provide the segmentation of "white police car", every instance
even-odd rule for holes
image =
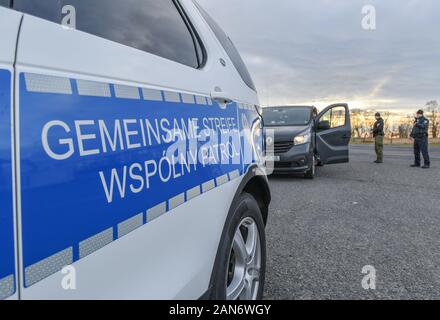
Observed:
[[[257,299],[262,297],[265,274],[265,239],[264,226],[267,219],[270,191],[261,165],[263,142],[257,95],[252,80],[232,42],[206,13],[193,0],[13,0],[0,0],[0,299],[183,299]]]

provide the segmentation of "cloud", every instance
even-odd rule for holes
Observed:
[[[262,105],[313,103],[320,105],[334,102],[351,101],[365,108],[414,109],[423,106],[427,101],[440,98],[440,42],[438,20],[436,13],[440,13],[440,0],[373,0],[369,1],[349,0],[318,0],[312,1],[300,0],[225,0],[221,1],[199,0],[200,4],[214,17],[230,36],[240,51],[255,81]],[[362,8],[366,4],[374,4],[377,14],[377,31],[368,31],[361,28]]]

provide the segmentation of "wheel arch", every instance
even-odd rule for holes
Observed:
[[[268,220],[268,211],[269,205],[271,201],[271,195],[269,186],[266,177],[260,176],[254,176],[248,181],[243,189],[239,194],[241,194],[244,192],[251,194],[257,202],[263,217],[264,224],[266,225]]]
[[[228,212],[228,220],[233,213],[233,209],[235,205],[241,194],[245,192],[250,194],[254,197],[258,204],[262,214],[265,225],[267,224],[268,216],[268,211],[269,205],[271,201],[271,193],[267,176],[260,170],[256,164],[248,168],[247,174],[243,178],[236,192]]]

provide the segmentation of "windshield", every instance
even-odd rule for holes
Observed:
[[[269,108],[265,108],[263,111],[263,116],[264,122],[266,126],[301,126],[306,125],[310,122],[311,116],[311,108],[307,107],[273,107]]]

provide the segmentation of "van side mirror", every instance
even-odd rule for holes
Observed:
[[[320,121],[318,125],[318,130],[327,130],[331,128],[330,123],[329,121],[325,120],[321,121]]]

